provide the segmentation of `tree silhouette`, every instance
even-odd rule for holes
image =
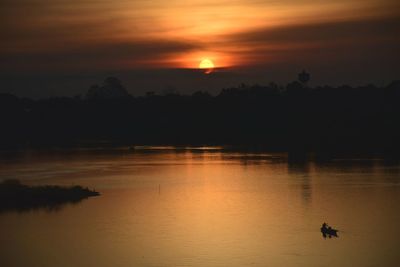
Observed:
[[[310,74],[308,73],[304,70],[302,72],[298,74],[298,80],[304,85],[306,85],[310,79]]]
[[[158,94],[150,93],[144,96],[133,97],[129,95],[118,79],[109,78],[100,86],[93,86],[89,89],[85,98],[54,98],[35,100],[0,94],[0,149],[30,146],[73,146],[106,141],[111,144],[141,144],[200,145],[204,144],[254,146],[277,150],[314,151],[331,151],[340,150],[363,151],[400,151],[400,104],[400,82],[396,81],[385,87],[378,87],[371,85],[356,87],[345,86],[337,87],[326,86],[313,88],[306,87],[299,81],[290,82],[285,88],[272,83],[268,86],[256,85],[242,85],[221,90],[219,94],[214,96],[201,91],[189,95],[177,94]]]
[[[120,81],[120,80],[114,77],[109,77],[104,80],[102,87],[96,84],[96,85],[91,86],[86,95],[87,100],[88,99],[115,99],[127,97],[129,96],[129,94],[125,88]]]

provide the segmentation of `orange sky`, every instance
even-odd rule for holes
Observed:
[[[123,66],[127,68],[156,67],[175,67],[195,68],[202,58],[211,58],[218,67],[234,66],[250,64],[257,60],[252,57],[252,52],[284,47],[288,48],[303,45],[311,47],[313,42],[306,44],[302,42],[279,42],[241,42],[241,37],[247,33],[261,31],[268,36],[268,31],[302,25],[306,25],[376,19],[395,16],[396,8],[400,7],[395,1],[361,0],[339,0],[335,1],[309,0],[248,0],[219,1],[203,0],[137,1],[119,0],[114,1],[96,0],[6,0],[2,14],[2,34],[5,38],[1,45],[2,53],[15,54],[22,53],[32,55],[38,54],[71,53],[77,57],[75,61],[88,66],[94,65]],[[265,53],[263,57],[255,56],[260,60],[279,60],[269,53]],[[53,62],[54,67],[67,67],[75,62]],[[92,51],[97,50],[99,55],[85,57],[85,50]],[[112,50],[127,50],[121,55]],[[44,59],[43,65],[49,65]]]
[[[217,67],[244,68],[256,70],[257,66],[266,66],[270,69],[292,66],[319,69],[328,62],[334,66],[354,66],[346,72],[351,73],[356,67],[386,63],[388,70],[392,70],[399,58],[398,50],[400,31],[400,2],[392,0],[259,0],[153,0],[4,0],[0,5],[0,32],[2,39],[0,46],[0,70],[16,74],[38,72],[45,73],[57,71],[67,73],[88,71],[197,68],[201,59],[210,58]],[[376,72],[373,67],[362,71]]]

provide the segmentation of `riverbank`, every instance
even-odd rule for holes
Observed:
[[[41,186],[30,186],[22,184],[17,180],[13,179],[9,179],[0,183],[0,212],[13,210],[22,211],[41,208],[52,209],[57,209],[63,204],[80,202],[82,200],[94,196],[100,196],[99,192],[79,186],[66,187],[49,185]]]

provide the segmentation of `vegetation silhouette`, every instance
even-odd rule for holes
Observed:
[[[18,180],[10,179],[0,183],[0,213],[10,211],[16,211],[20,212],[39,209],[44,209],[51,211],[59,210],[64,205],[70,203],[77,203],[86,198],[100,195],[99,193],[80,186],[63,187],[59,186],[29,186],[21,184]]]
[[[310,75],[304,71],[299,74],[300,81],[291,82],[285,87],[272,83],[266,86],[256,85],[241,85],[237,87],[222,89],[220,93],[214,96],[202,90],[191,95],[182,95],[173,90],[162,95],[151,92],[143,96],[131,96],[117,78],[108,77],[102,86],[92,86],[84,97],[58,97],[36,100],[18,97],[8,94],[0,94],[0,117],[1,121],[0,148],[5,149],[29,147],[62,146],[75,146],[91,144],[108,143],[115,145],[226,145],[263,148],[270,150],[291,151],[298,155],[311,151],[323,154],[334,151],[344,151],[397,153],[400,148],[400,104],[400,81],[395,81],[384,87],[369,85],[357,87],[344,86],[336,87],[325,86],[312,88],[307,86]]]
[[[302,72],[298,74],[298,80],[305,85],[306,85],[308,81],[309,81],[311,77],[309,73],[307,73],[304,69]]]

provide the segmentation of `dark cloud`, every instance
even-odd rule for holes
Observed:
[[[201,48],[200,44],[179,41],[157,40],[147,40],[145,41],[123,42],[85,44],[71,47],[67,45],[57,51],[23,51],[12,53],[4,53],[0,54],[1,63],[0,68],[4,71],[20,70],[25,71],[39,69],[51,71],[56,69],[59,70],[70,70],[86,68],[97,69],[102,69],[123,68],[125,64],[131,68],[146,67],[147,63],[156,61],[177,53],[187,52]]]
[[[248,31],[227,36],[224,40],[239,46],[260,48],[262,49],[270,47],[273,50],[279,50],[279,48],[285,50],[298,47],[333,46],[339,46],[342,44],[356,43],[362,45],[367,43],[386,42],[400,42],[400,17],[395,17],[391,18],[380,18],[365,20],[338,21],[298,25],[289,25],[271,28],[263,28],[252,31]]]
[[[285,26],[274,28],[263,28],[227,36],[228,43],[241,47],[248,47],[246,51],[237,53],[237,57],[243,57],[248,64],[247,68],[254,70],[261,69],[265,70],[276,68],[283,65],[287,67],[311,69],[315,73],[320,73],[319,77],[334,77],[326,73],[336,73],[336,79],[328,82],[333,83],[338,81],[355,83],[383,81],[388,82],[392,79],[399,79],[400,73],[400,17],[390,17],[388,18],[381,18],[332,22]],[[327,80],[321,79],[321,83]]]

